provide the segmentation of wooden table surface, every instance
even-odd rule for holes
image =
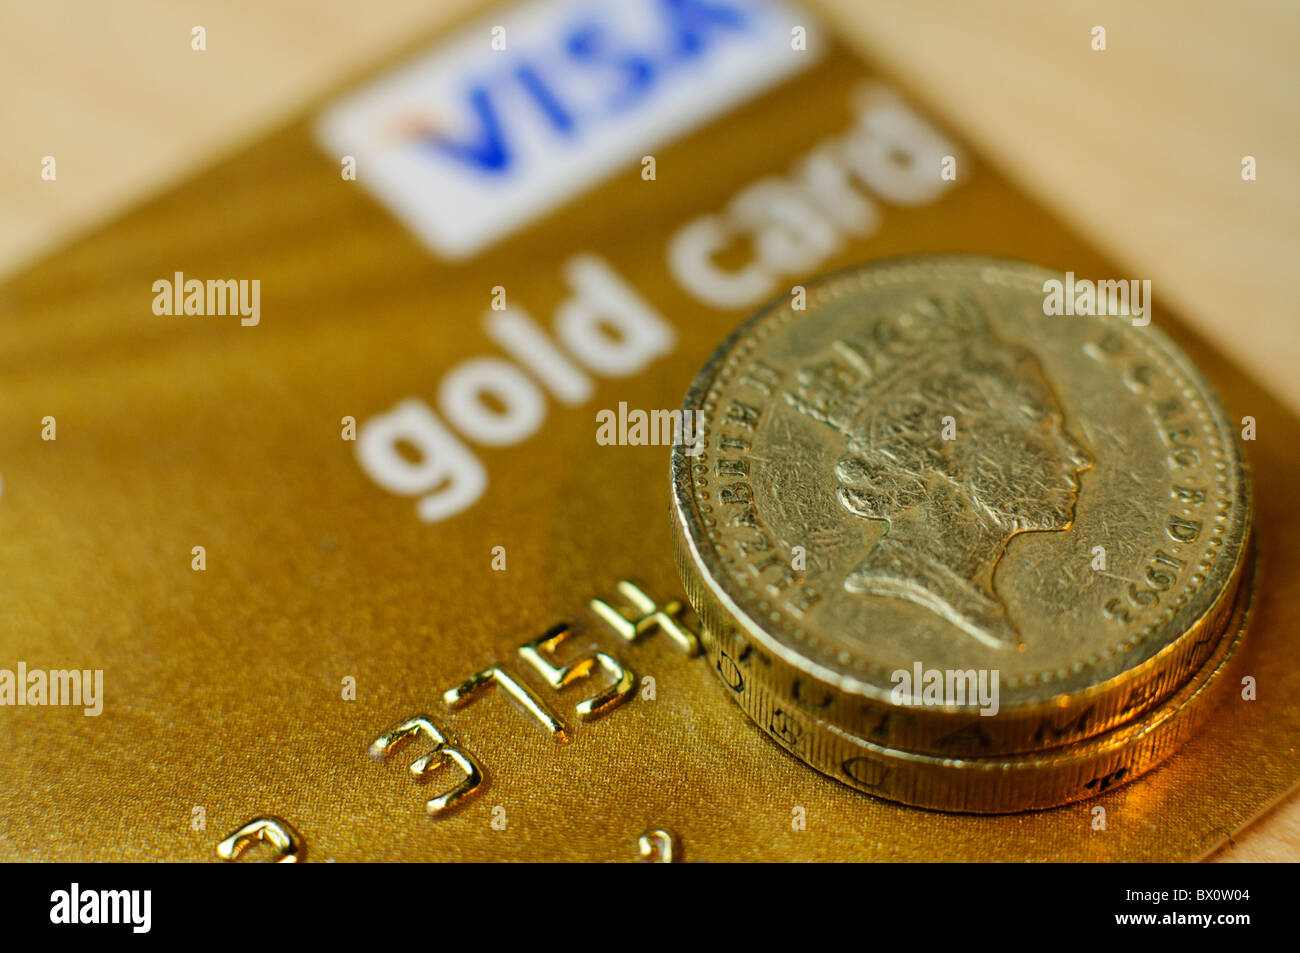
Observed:
[[[838,33],[902,79],[926,104],[1095,245],[1153,284],[1153,291],[1295,410],[1300,409],[1300,300],[1292,286],[1300,259],[1300,116],[1295,49],[1300,48],[1300,5],[1290,0],[1124,2],[1095,0],[1083,7],[1060,0],[821,0],[812,4]],[[1,6],[0,109],[0,276],[56,248],[218,155],[229,154],[338,82],[418,35],[481,5],[473,0],[273,0],[177,3],[172,0],[8,0]],[[1222,860],[1300,860],[1300,796],[1292,791],[1215,857]],[[58,159],[57,182],[41,181],[40,162],[48,154]],[[1257,158],[1257,181],[1242,181],[1241,162],[1246,154]],[[191,28],[206,28],[207,51],[191,51]],[[1106,29],[1106,51],[1090,48],[1095,26]]]

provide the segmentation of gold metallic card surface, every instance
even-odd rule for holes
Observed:
[[[1246,448],[1254,475],[1261,576],[1242,668],[1259,686],[1254,701],[1234,694],[1179,754],[1141,780],[1060,810],[994,817],[939,814],[872,799],[812,771],[769,739],[729,700],[695,648],[669,541],[667,446],[604,445],[596,439],[598,410],[674,408],[707,355],[755,305],[827,270],[889,255],[952,250],[1026,260],[1091,278],[1132,276],[1103,260],[847,52],[829,43],[809,65],[704,126],[648,150],[654,166],[631,160],[538,219],[456,264],[432,254],[318,144],[319,109],[0,287],[4,457],[0,462],[1,669],[102,671],[102,712],[36,702],[2,709],[0,856],[8,860],[217,860],[260,838],[263,852],[310,860],[631,860],[673,839],[685,860],[1192,860],[1211,850],[1300,779],[1300,680],[1287,608],[1300,594],[1300,540],[1292,534],[1300,421],[1158,307],[1153,318],[1202,368],[1235,417],[1254,416],[1260,436]],[[405,405],[459,467],[396,493],[398,464],[366,464],[361,443]],[[185,311],[184,278],[260,281],[258,316],[159,314],[157,282],[174,282],[174,311]],[[889,175],[892,139],[956,158],[956,177],[920,185]],[[477,380],[527,382],[531,424],[494,402],[456,403]],[[594,366],[648,327],[661,333],[640,360]],[[578,710],[630,673],[630,692],[597,718]],[[632,318],[610,336],[610,314]]]

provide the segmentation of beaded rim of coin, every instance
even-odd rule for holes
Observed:
[[[806,286],[806,308],[796,312],[787,296],[758,311],[723,342],[696,378],[684,402],[684,409],[700,411],[703,453],[693,457],[677,446],[672,452],[673,525],[678,563],[687,591],[706,628],[733,628],[770,660],[777,681],[788,688],[801,682],[831,693],[847,693],[853,704],[895,710],[886,687],[871,680],[870,660],[841,657],[831,662],[809,657],[816,639],[748,590],[725,565],[710,524],[715,522],[707,498],[708,444],[719,388],[763,338],[765,329],[808,319],[823,305],[863,290],[920,281],[938,285],[955,277],[1040,294],[1045,279],[1062,277],[1057,272],[1017,262],[966,256],[929,256],[889,260],[835,273]],[[1204,629],[1217,639],[1216,610],[1231,604],[1247,549],[1250,509],[1249,479],[1225,412],[1210,385],[1175,345],[1156,328],[1133,328],[1125,321],[1124,330],[1141,331],[1131,338],[1169,370],[1184,394],[1195,407],[1215,446],[1219,514],[1203,550],[1208,556],[1190,577],[1188,586],[1161,617],[1113,648],[1135,662],[1112,677],[1094,684],[1059,672],[1008,683],[1002,709],[1025,712],[1083,708],[1120,692],[1142,695],[1152,705],[1177,688],[1204,655],[1191,651]],[[953,707],[919,713],[919,717],[951,722]],[[1120,326],[1120,316],[1088,319]],[[1114,726],[1114,719],[1097,723],[1094,732]],[[1132,717],[1132,709],[1114,714]]]

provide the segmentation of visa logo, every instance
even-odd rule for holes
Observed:
[[[321,116],[316,129],[320,143],[337,160],[352,155],[358,181],[394,213],[434,252],[451,260],[470,257],[626,165],[630,177],[640,157],[813,63],[820,45],[809,17],[780,0],[537,0],[490,16],[431,52],[339,102]],[[807,44],[791,42],[796,27],[801,28]]]

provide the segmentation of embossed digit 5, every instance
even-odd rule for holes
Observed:
[[[613,682],[601,693],[578,703],[576,710],[580,721],[591,721],[606,714],[627,701],[631,697],[635,683],[635,674],[613,657],[603,652],[597,652],[562,667],[553,663],[551,657],[556,648],[576,632],[573,623],[562,622],[519,648],[517,653],[556,691],[581,678],[592,675],[596,669],[603,671]]]

